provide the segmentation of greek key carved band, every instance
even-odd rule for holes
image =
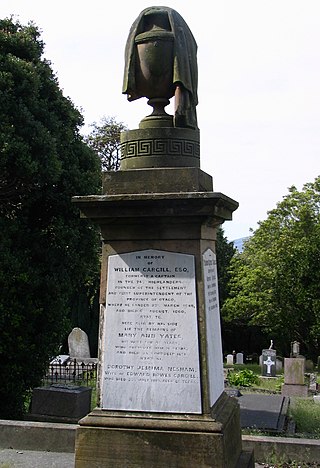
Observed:
[[[130,140],[121,144],[121,153],[124,158],[143,156],[181,156],[200,157],[200,146],[198,141],[178,139],[144,139],[142,140]]]

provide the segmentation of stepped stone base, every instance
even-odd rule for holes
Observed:
[[[76,468],[99,467],[110,467],[117,468],[130,467],[175,468],[205,467],[224,468],[254,468],[253,455],[251,451],[243,452],[241,448],[241,434],[239,428],[239,408],[236,400],[223,394],[215,406],[214,417],[196,416],[158,415],[113,413],[109,411],[96,410],[81,421],[76,436]]]

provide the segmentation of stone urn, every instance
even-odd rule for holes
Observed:
[[[136,84],[138,93],[145,96],[149,99],[148,104],[153,107],[153,113],[148,117],[157,118],[172,118],[164,112],[164,107],[169,104],[169,99],[174,96],[175,88],[173,84],[173,57],[174,37],[169,24],[167,16],[159,15],[150,15],[149,24],[150,29],[137,35],[135,38],[137,56],[136,67]]]

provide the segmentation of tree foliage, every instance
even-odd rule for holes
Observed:
[[[231,296],[225,303],[222,311],[224,319],[241,324],[261,326],[274,340],[278,350],[288,354],[291,341],[297,340],[302,344],[302,348],[308,356],[315,359],[319,351],[320,336],[320,179],[318,176],[313,183],[307,183],[300,192],[293,185],[289,190],[289,194],[268,214],[268,218],[259,224],[258,228],[245,246],[243,253],[235,256],[231,263]]]
[[[94,123],[92,124],[93,130],[86,138],[87,144],[94,150],[101,160],[101,167],[103,171],[118,170],[120,166],[120,133],[128,128],[121,122],[117,122],[114,117],[102,117],[100,124]]]
[[[96,155],[83,141],[78,131],[83,122],[82,116],[69,99],[64,97],[48,61],[42,58],[44,47],[38,28],[32,24],[25,26],[11,19],[0,20],[0,242],[0,376],[0,417],[18,417],[22,412],[24,392],[39,384],[50,357],[58,352],[59,346],[70,327],[70,305],[83,286],[91,284],[97,271],[98,259],[97,230],[80,220],[78,211],[71,205],[71,196],[96,193],[100,185],[100,167]]]
[[[217,262],[218,282],[219,292],[219,297],[220,309],[227,298],[229,294],[229,283],[231,276],[229,269],[231,260],[236,252],[233,243],[228,241],[227,237],[225,237],[223,228],[219,227],[217,230],[216,248]]]

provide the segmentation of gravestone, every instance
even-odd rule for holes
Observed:
[[[228,365],[232,365],[234,364],[233,360],[233,356],[232,354],[228,354],[226,358],[226,364]]]
[[[82,359],[82,358],[86,359],[90,358],[90,350],[88,337],[86,333],[80,328],[76,327],[71,332],[68,337],[68,341],[69,353],[71,359]]]
[[[261,361],[262,365],[262,375],[268,377],[275,377],[276,375],[276,350],[270,349],[264,349],[262,352],[262,357]]]
[[[280,373],[281,372],[283,368],[283,364],[282,359],[276,358],[276,373]]]
[[[153,110],[152,114],[142,119],[138,128],[121,133],[121,170],[103,175],[103,194],[73,198],[83,215],[99,225],[103,242],[101,272],[99,342],[99,407],[79,422],[80,426],[77,430],[75,456],[76,468],[92,466],[109,466],[121,468],[129,464],[141,468],[208,467],[253,467],[253,453],[245,454],[242,449],[239,407],[235,398],[228,397],[224,391],[224,384],[215,242],[217,227],[225,220],[230,219],[238,204],[221,193],[213,192],[212,177],[200,170],[200,142],[196,116],[197,94],[197,79],[196,44],[191,31],[178,13],[167,7],[149,7],[141,13],[131,27],[126,47],[123,92],[131,100],[146,97]],[[176,100],[175,115],[171,117],[163,110],[172,96]]]
[[[305,358],[284,358],[284,383],[282,386],[281,394],[285,396],[299,396],[303,397],[307,396],[308,392],[308,388],[305,384],[305,379],[304,375],[305,371]]]
[[[243,358],[243,353],[240,352],[236,354],[236,364],[242,364],[244,363]]]

